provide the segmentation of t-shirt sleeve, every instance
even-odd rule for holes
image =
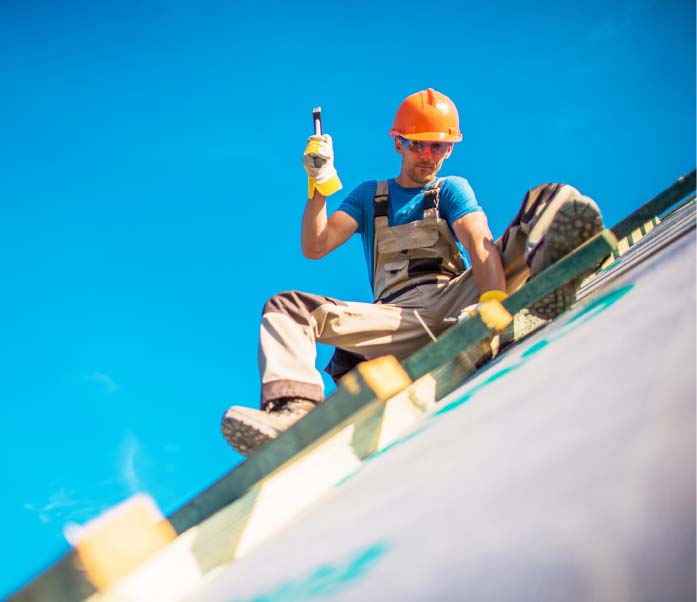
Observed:
[[[361,184],[349,193],[347,197],[342,201],[337,210],[345,212],[355,220],[358,224],[357,232],[361,234],[365,233],[365,226],[368,213],[366,209],[368,203],[372,202],[376,191],[377,185],[377,181],[368,181]]]
[[[442,214],[451,224],[461,217],[469,213],[482,210],[478,203],[474,192],[467,179],[457,176],[448,176],[441,185],[442,189],[442,193],[440,201]]]

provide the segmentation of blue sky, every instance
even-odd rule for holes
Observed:
[[[165,513],[178,508],[241,460],[220,437],[219,421],[229,404],[257,405],[257,341],[260,310],[269,295],[291,288],[355,300],[369,300],[370,294],[360,243],[356,238],[319,263],[302,258],[298,231],[307,187],[300,157],[311,128],[311,108],[322,105],[325,131],[333,135],[337,167],[347,192],[364,180],[396,176],[400,165],[387,135],[398,104],[409,93],[434,86],[458,104],[464,138],[440,173],[468,177],[497,237],[513,217],[527,188],[546,181],[570,182],[599,202],[609,226],[695,166],[695,11],[693,1],[476,2],[448,0],[430,5],[414,1],[328,4],[153,1],[109,3],[8,0],[0,4],[0,250],[4,276],[0,306],[4,346],[0,349],[0,429],[4,442],[0,475],[4,488],[0,509],[13,553],[0,566],[0,594],[17,587],[68,550],[61,531],[67,522],[82,523],[138,491],[150,492]],[[321,347],[318,362],[325,363],[330,351]],[[328,203],[333,210],[343,197],[341,192]]]

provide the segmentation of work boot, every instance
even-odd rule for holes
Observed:
[[[602,217],[598,207],[590,198],[585,197],[569,200],[559,208],[544,237],[543,243],[543,265],[545,269],[556,262],[601,231],[603,227]],[[529,310],[531,314],[544,319],[550,320],[567,310],[575,301],[577,292],[583,280],[596,270],[601,261],[597,265],[585,271],[531,306]]]
[[[226,411],[222,421],[222,433],[230,445],[242,455],[247,456],[266,442],[277,437],[281,432],[285,431],[316,407],[317,403],[306,399],[298,399],[285,398],[276,400],[268,401],[263,411],[241,406],[233,406]]]

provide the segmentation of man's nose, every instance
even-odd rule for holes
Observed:
[[[432,157],[432,155],[430,145],[425,145],[423,150],[421,154],[430,158]]]

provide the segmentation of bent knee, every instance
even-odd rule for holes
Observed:
[[[273,295],[265,304],[262,311],[262,315],[269,313],[280,313],[287,314],[295,318],[304,317],[310,314],[318,307],[322,304],[327,302],[328,298],[323,296],[313,294],[295,290],[286,291]]]

